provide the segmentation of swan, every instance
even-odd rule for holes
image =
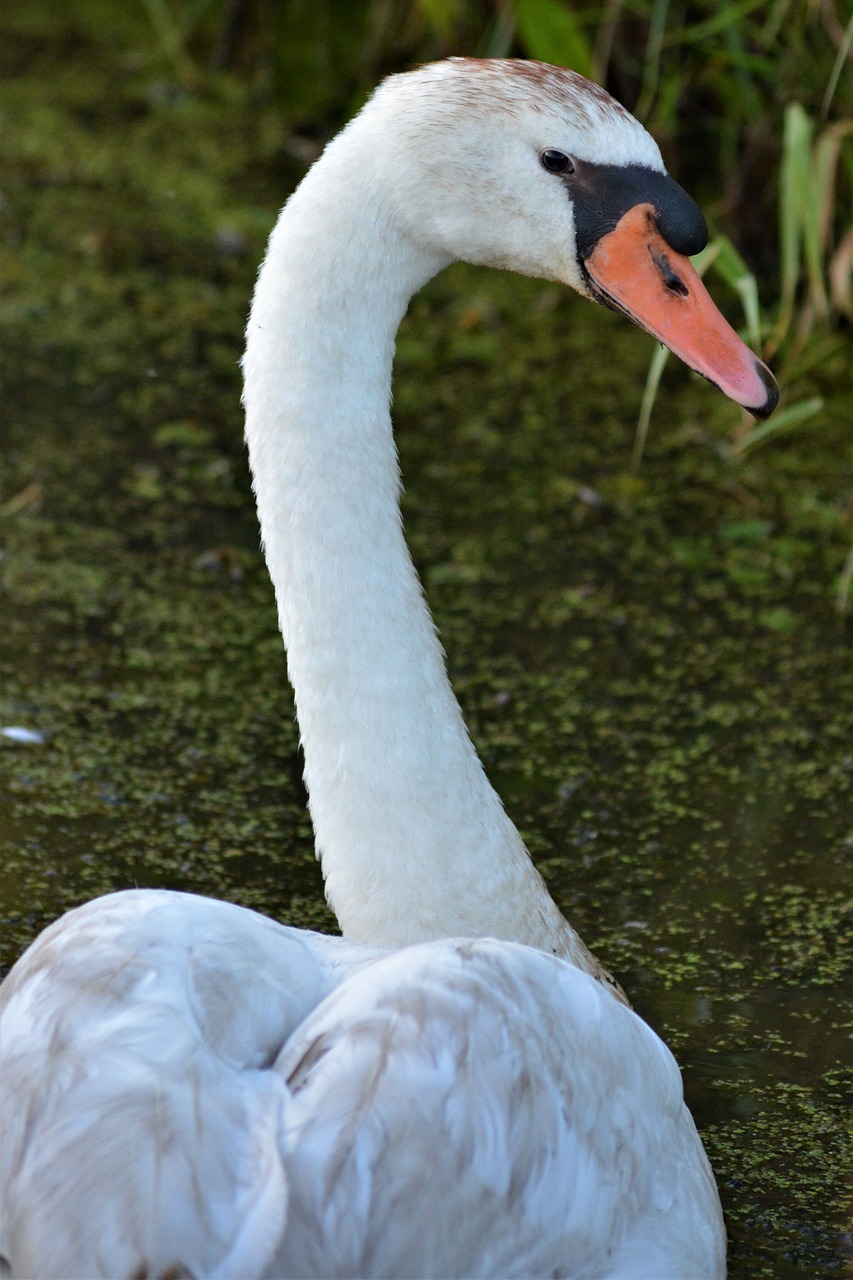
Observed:
[[[602,90],[570,71],[523,61],[452,59],[388,78],[315,164],[279,216],[254,292],[244,357],[246,432],[262,535],[296,698],[317,851],[343,938],[286,927],[236,905],[170,891],[121,891],[83,905],[44,930],[0,987],[0,1275],[19,1277],[566,1277],[719,1277],[725,1275],[725,1236],[718,1194],[672,1058],[558,910],[480,765],[446,675],[442,651],[403,538],[389,404],[395,333],[412,293],[455,258],[558,281],[631,317],[756,416],[769,414],[777,398],[772,377],[721,318],[688,260],[707,238],[700,210],[666,173],[657,146],[641,125]]]

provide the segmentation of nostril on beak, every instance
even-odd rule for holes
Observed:
[[[650,248],[650,256],[658,270],[664,287],[673,293],[681,297],[689,297],[689,289],[682,279],[674,270],[667,254]]]
[[[682,297],[687,297],[689,293],[688,288],[677,274],[670,270],[663,273],[663,282],[666,288],[672,292]]]

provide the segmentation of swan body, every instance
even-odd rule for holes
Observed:
[[[541,64],[455,59],[387,80],[304,179],[274,228],[253,301],[244,363],[247,440],[264,543],[296,698],[318,854],[344,939],[288,928],[234,905],[166,891],[132,890],[87,903],[49,927],[16,964],[0,991],[0,1275],[52,1277],[656,1277],[724,1276],[725,1237],[717,1192],[669,1051],[640,1019],[555,906],[478,761],[445,673],[442,652],[403,539],[389,404],[395,332],[413,291],[455,257],[559,280],[637,319],[754,413],[772,409],[772,380],[714,311],[686,260],[702,233],[701,214],[665,174],[657,147],[639,124],[593,84]]]
[[[237,906],[168,891],[118,893],[86,904],[44,932],[36,953],[7,979],[3,1025],[2,1240],[16,1277],[192,1277],[514,1276],[687,1277],[722,1274],[724,1250],[716,1188],[683,1099],[679,1071],[664,1044],[604,986],[565,961],[529,947],[487,939],[435,941],[389,952],[282,926]]]

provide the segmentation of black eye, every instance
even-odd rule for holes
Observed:
[[[548,172],[555,174],[572,174],[575,170],[574,164],[566,154],[556,149],[545,149],[540,154],[540,159],[543,166]]]

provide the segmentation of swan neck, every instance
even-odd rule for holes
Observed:
[[[554,905],[479,762],[448,680],[441,648],[403,537],[399,505],[399,475],[389,410],[395,333],[411,295],[448,259],[414,243],[367,184],[342,200],[340,151],[319,162],[282,212],[261,270],[250,316],[244,365],[247,439],[266,557],[274,585],[305,756],[305,777],[328,898],[347,937],[381,945],[398,945],[442,936],[491,934],[566,953],[576,939]]]

